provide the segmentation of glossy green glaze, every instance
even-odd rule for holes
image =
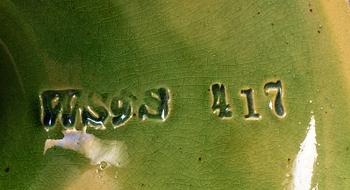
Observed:
[[[130,1],[5,1],[0,1],[0,84],[2,88],[0,106],[0,189],[64,189],[70,186],[86,172],[96,168],[82,155],[73,151],[54,147],[43,156],[45,140],[49,138],[63,138],[59,131],[47,133],[40,121],[40,109],[39,95],[45,90],[74,88],[89,92],[115,94],[127,92],[135,96],[133,103],[134,113],[144,103],[145,91],[161,87],[169,88],[171,100],[169,117],[163,122],[148,120],[142,121],[137,117],[132,117],[125,125],[115,129],[108,125],[106,130],[88,130],[100,139],[124,141],[128,148],[129,164],[124,168],[108,168],[103,172],[112,179],[113,188],[126,189],[281,189],[290,187],[293,164],[307,130],[311,115],[315,115],[318,147],[318,156],[312,186],[318,185],[320,189],[345,189],[349,187],[350,153],[348,96],[343,85],[337,57],[326,27],[319,27],[325,22],[317,2],[311,5],[303,1],[279,1],[275,0],[247,1]],[[280,119],[269,109],[268,104],[272,96],[265,96],[264,85],[268,82],[282,80],[284,93],[283,100],[287,115]],[[223,119],[212,113],[212,95],[210,89],[213,83],[223,83],[226,88],[227,103],[232,107],[232,119]],[[246,98],[241,95],[241,89],[254,88],[255,109],[261,116],[260,120],[245,120],[246,108]]]

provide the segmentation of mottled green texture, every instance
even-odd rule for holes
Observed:
[[[128,145],[130,159],[128,167],[119,171],[119,177],[115,180],[122,184],[124,189],[270,189],[281,189],[288,185],[289,179],[285,175],[291,171],[292,163],[303,140],[312,110],[315,114],[319,157],[314,182],[319,184],[319,189],[349,189],[350,166],[348,112],[347,94],[339,74],[338,61],[326,27],[318,28],[324,21],[317,4],[310,4],[304,1],[252,0],[224,1],[114,1],[64,1],[60,0],[28,1],[12,1],[2,0],[0,4],[0,38],[3,42],[0,51],[0,84],[2,88],[0,106],[0,189],[61,189],[79,175],[84,168],[89,167],[89,161],[73,151],[53,149],[43,155],[44,142],[48,136],[40,122],[38,94],[47,89],[78,88],[90,92],[119,94],[123,89],[135,95],[134,109],[142,104],[147,90],[159,87],[169,87],[172,100],[169,118],[165,122],[143,121],[134,117],[124,126],[114,130],[91,132],[100,138],[122,140]],[[225,84],[229,103],[232,107],[233,119],[221,120],[211,112],[211,96],[208,90],[215,81]],[[284,119],[277,118],[268,107],[269,97],[265,96],[263,89],[265,82],[279,80],[283,82],[285,95],[284,99],[287,115]],[[255,89],[255,104],[257,111],[263,118],[259,121],[244,121],[244,97],[240,97],[240,90],[247,87]]]

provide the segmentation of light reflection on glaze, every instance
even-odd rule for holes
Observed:
[[[300,145],[300,149],[295,159],[293,167],[293,175],[292,190],[310,190],[311,186],[314,168],[315,163],[318,155],[317,150],[316,132],[314,115],[313,117],[312,115],[309,125],[306,136],[304,140]]]
[[[109,166],[110,165],[118,167],[122,167],[126,165],[128,161],[127,147],[125,143],[121,141],[111,140],[103,140],[98,138],[91,134],[86,133],[85,131],[71,130],[66,130],[63,132],[64,136],[62,139],[47,139],[45,143],[44,152],[45,155],[46,151],[55,146],[71,150],[78,152],[82,154],[91,161],[91,164],[96,165],[100,164],[105,161]]]

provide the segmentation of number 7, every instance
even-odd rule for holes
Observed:
[[[278,117],[282,118],[286,116],[286,112],[285,112],[282,99],[283,95],[282,87],[282,83],[279,79],[277,82],[272,82],[266,83],[264,87],[265,95],[270,95],[268,94],[272,91],[276,92],[276,97],[275,95],[273,107],[275,113]]]

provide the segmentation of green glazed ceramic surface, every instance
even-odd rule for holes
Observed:
[[[121,1],[117,0],[85,1],[15,1],[2,0],[0,4],[0,82],[2,89],[0,93],[0,189],[182,189],[296,189],[298,158],[302,153],[300,144],[315,140],[305,146],[318,152],[304,159],[311,168],[309,187],[323,189],[348,189],[350,185],[350,137],[348,96],[340,60],[319,2],[263,0],[259,1]],[[43,93],[49,90],[55,92],[66,90],[78,90],[76,122],[72,127],[63,127],[60,118],[47,132],[43,118]],[[74,149],[71,145],[46,147],[47,140],[64,139],[73,128],[102,144],[98,149],[106,147],[108,143],[119,142],[123,144],[123,152],[126,156],[122,162],[101,162],[85,153],[96,150],[91,144]],[[82,114],[86,106],[104,105],[107,112],[104,128],[85,123]],[[113,125],[111,118],[126,109],[129,104],[130,114],[121,123]],[[109,105],[114,97],[119,97],[124,103]],[[166,107],[168,112],[162,116],[161,112]],[[110,155],[119,155],[121,151],[117,150]],[[315,129],[315,136],[307,135]],[[50,99],[49,107],[56,103]],[[316,122],[312,126],[312,116]],[[307,176],[309,171],[301,171]],[[278,89],[281,94],[278,102]],[[162,101],[165,94],[169,97]],[[109,153],[110,148],[103,151]]]

